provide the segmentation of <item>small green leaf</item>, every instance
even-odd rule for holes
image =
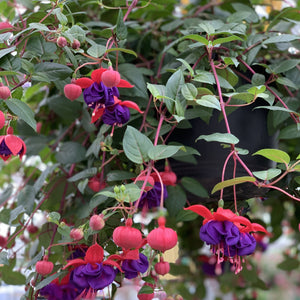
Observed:
[[[286,77],[281,77],[277,78],[276,82],[280,84],[285,85],[291,87],[295,89],[299,89],[298,88],[293,81],[289,79]]]
[[[204,95],[206,96],[202,96],[201,99],[197,99],[196,102],[198,104],[202,106],[213,108],[217,109],[217,110],[221,111],[220,103],[218,99],[215,96],[211,95]]]
[[[207,39],[199,35],[193,34],[189,35],[187,35],[182,38],[183,39],[190,39],[201,43],[205,45],[208,45],[209,43]]]
[[[34,118],[34,113],[30,107],[25,103],[17,99],[7,99],[5,103],[6,103],[9,109],[16,115],[25,122],[32,128],[36,131],[36,122]]]
[[[139,290],[138,294],[152,294],[154,292],[153,288],[147,285],[143,285],[141,289]]]
[[[238,177],[231,179],[223,181],[215,185],[211,193],[212,194],[213,194],[218,191],[227,187],[228,187],[239,184],[247,182],[254,182],[257,180],[253,177],[249,176],[244,176],[242,177]]]
[[[175,59],[179,61],[188,69],[188,72],[189,70],[191,76],[194,76],[194,71],[193,69],[188,62],[183,59],[179,58]]]
[[[259,85],[261,86],[256,86],[252,87],[247,90],[250,94],[255,95],[257,95],[265,92],[266,88],[266,86],[264,85]]]
[[[258,106],[253,109],[267,109],[273,111],[281,111],[289,113],[292,113],[296,115],[298,115],[300,114],[292,110],[288,109],[284,107],[274,106]]]
[[[259,73],[254,73],[251,79],[251,81],[252,85],[256,86],[260,86],[264,85],[266,80],[265,81],[265,77],[264,75]]]
[[[213,41],[213,46],[220,44],[221,44],[237,40],[242,41],[243,41],[243,39],[235,35],[231,35],[231,36],[223,38],[219,38]]]
[[[150,139],[133,127],[129,126],[127,126],[123,139],[123,147],[125,154],[129,160],[130,160],[135,163],[141,164],[141,163],[149,161],[148,151],[153,147],[153,145]]]
[[[258,178],[262,180],[270,180],[276,177],[281,174],[281,170],[279,169],[272,168],[264,171],[259,171],[253,172],[253,175]]]
[[[72,69],[65,65],[51,62],[44,62],[37,64],[35,67],[35,72],[39,72],[42,74],[46,75],[47,77],[51,81],[55,81],[65,79],[70,76],[73,71]]]
[[[39,290],[41,289],[52,282],[55,279],[61,276],[62,276],[62,277],[68,273],[67,271],[63,272],[59,272],[55,273],[52,275],[46,278],[37,284],[35,288],[37,289],[35,290]]]
[[[176,222],[181,222],[192,221],[198,218],[199,215],[189,210],[181,210],[176,216]]]
[[[148,152],[148,155],[150,159],[155,160],[163,159],[171,157],[175,154],[180,150],[181,146],[174,146],[160,145],[156,145],[158,146],[151,147]]]
[[[281,150],[277,149],[262,149],[252,154],[255,155],[260,155],[265,157],[270,160],[280,163],[289,164],[290,160],[290,156],[285,152]]]
[[[120,51],[128,54],[135,55],[133,56],[138,57],[137,53],[132,50],[123,48],[109,48],[111,49],[107,49],[106,52],[107,53],[109,53],[115,51]]]
[[[88,54],[93,57],[98,58],[102,56],[107,50],[105,46],[97,44],[93,44],[87,51],[87,55]]]
[[[232,134],[226,133],[213,133],[215,134],[207,135],[203,135],[199,136],[196,140],[197,142],[199,139],[203,139],[208,142],[217,142],[233,144],[237,144],[239,141],[239,139]]]
[[[96,167],[92,167],[92,168],[87,169],[80,172],[69,178],[68,179],[69,182],[73,182],[77,181],[81,179],[88,178],[93,176],[96,175],[97,171],[97,169]]]
[[[271,66],[273,73],[275,73],[276,74],[285,72],[290,70],[294,68],[299,65],[300,61],[300,59],[286,59],[288,60],[283,60],[282,62],[275,64],[277,65],[272,65],[272,68]]]
[[[153,96],[155,98],[161,98],[165,96],[166,91],[166,87],[164,85],[160,85],[147,83],[147,87],[150,92]]]
[[[185,99],[193,101],[197,97],[198,91],[196,87],[192,84],[191,83],[187,83],[183,85],[181,89],[181,92]]]
[[[106,175],[106,180],[107,182],[120,181],[130,179],[135,177],[137,176],[133,173],[125,171],[119,170],[114,170],[110,172]]]
[[[208,192],[207,191],[196,179],[189,177],[183,177],[180,181],[184,188],[189,192],[199,197],[208,198],[209,196]]]
[[[54,223],[58,225],[61,218],[60,214],[57,212],[51,212],[48,216],[48,221]]]
[[[298,36],[290,34],[278,34],[277,36],[273,36],[269,38],[264,41],[263,40],[263,44],[278,43],[284,43],[296,40],[300,39],[299,38]]]
[[[10,53],[12,52],[17,48],[14,46],[6,48],[5,48],[1,50],[0,51],[0,58],[1,58]]]
[[[127,28],[125,24],[124,23],[123,18],[123,14],[121,9],[120,9],[118,14],[116,30],[116,35],[119,40],[123,40],[127,38]]]

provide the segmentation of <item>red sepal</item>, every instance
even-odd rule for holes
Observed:
[[[13,155],[17,155],[21,150],[24,144],[22,140],[16,136],[8,134],[5,138],[5,143],[9,149],[12,153]]]
[[[101,118],[104,113],[105,109],[106,108],[95,108],[92,114],[91,123],[97,122],[96,121],[100,118]]]
[[[76,259],[75,259],[68,261],[67,265],[62,268],[63,270],[71,266],[75,268],[81,265],[87,264],[87,262],[82,259],[78,258]]]
[[[139,250],[137,249],[133,249],[135,250],[129,250],[128,252],[124,253],[124,258],[122,259],[137,260],[139,259]]]
[[[258,231],[263,232],[270,236],[271,234],[261,225],[257,223],[253,223],[251,224],[252,226],[251,231],[256,232]]]
[[[136,110],[140,113],[142,113],[144,112],[140,110],[139,106],[135,103],[131,101],[121,101],[123,102],[119,103],[121,106],[125,106],[129,108],[135,109]]]
[[[108,259],[106,260],[101,264],[106,265],[110,265],[115,267],[119,269],[121,273],[122,272],[123,274],[123,271],[118,263],[112,260]]]
[[[209,220],[212,219],[212,214],[209,209],[202,205],[193,205],[191,206],[183,209],[188,210],[190,210],[198,214],[204,218]]]
[[[118,83],[117,87],[122,88],[132,88],[135,86],[133,85],[132,85],[127,81],[123,79],[121,79],[119,85]]]
[[[103,72],[107,71],[107,69],[101,67],[101,68],[94,70],[91,74],[91,78],[93,81],[98,83],[98,85],[101,81],[101,79]]]
[[[89,87],[90,86],[95,82],[89,78],[83,77],[84,78],[80,78],[75,81],[75,84],[80,86],[80,87],[84,89]]]
[[[85,262],[92,264],[102,262],[103,260],[104,255],[104,251],[102,247],[99,244],[95,243],[94,245],[90,246],[86,253],[85,258]]]

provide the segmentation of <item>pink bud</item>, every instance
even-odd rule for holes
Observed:
[[[12,135],[14,132],[13,127],[9,126],[7,129],[7,134],[8,134]]]
[[[81,87],[78,85],[72,83],[70,84],[65,85],[64,89],[64,93],[66,97],[67,98],[72,101],[73,101],[79,97],[81,95],[82,91]]]
[[[38,261],[36,264],[36,272],[42,275],[43,276],[50,274],[52,271],[54,266],[53,263],[46,260],[42,260],[44,261]]]
[[[13,26],[8,22],[0,22],[0,31],[7,29],[6,30],[5,32],[8,32],[13,31]]]
[[[2,129],[4,127],[5,123],[5,116],[3,112],[1,110],[0,112],[0,129]]]
[[[37,232],[39,228],[36,226],[32,224],[31,224],[26,227],[28,228],[26,228],[29,233],[33,234]]]
[[[7,244],[7,237],[1,236],[0,234],[0,246],[1,248],[5,248]]]
[[[141,244],[142,240],[142,236],[141,232],[137,229],[132,227],[132,219],[130,218],[126,220],[126,226],[120,226],[114,229],[113,236],[114,243],[121,247],[127,250],[127,249],[136,248]]]
[[[74,39],[72,44],[71,47],[75,50],[76,50],[80,48],[80,42],[76,39]]]
[[[156,263],[154,267],[157,274],[161,275],[165,275],[165,274],[169,273],[170,269],[170,265],[169,263],[164,261],[162,257],[161,256],[160,262]]]
[[[75,241],[80,241],[84,236],[84,234],[82,228],[73,228],[70,232],[70,238],[74,240]]]
[[[61,36],[61,38],[60,36],[57,40],[57,45],[62,48],[66,46],[67,46],[68,42],[67,42],[66,38]]]
[[[41,132],[42,124],[41,122],[37,122],[36,127],[37,134],[38,133],[40,133]]]
[[[137,295],[139,300],[152,300],[154,296],[154,293],[150,294],[139,294]]]
[[[101,230],[105,225],[105,221],[104,220],[100,215],[93,215],[90,219],[89,224],[91,229],[95,231]]]
[[[121,78],[119,72],[117,71],[115,71],[111,68],[104,72],[103,73],[101,77],[101,80],[106,87],[110,88],[116,86],[120,83]]]
[[[147,239],[148,244],[154,249],[157,250],[164,252],[167,250],[172,249],[177,243],[178,239],[177,234],[173,229],[165,227],[165,218],[163,217],[159,217],[158,220],[159,227],[155,229],[154,229],[148,234]]]
[[[9,87],[5,86],[0,86],[0,99],[4,99],[5,100],[11,96],[11,93]]]

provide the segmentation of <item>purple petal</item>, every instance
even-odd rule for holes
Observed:
[[[224,237],[225,239],[225,243],[229,246],[231,246],[237,244],[239,240],[240,234],[240,232],[237,226],[235,226],[232,222],[228,221],[224,221],[224,229],[226,233]]]

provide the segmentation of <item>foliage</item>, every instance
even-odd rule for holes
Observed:
[[[293,231],[293,246],[277,266],[286,272],[299,267],[299,175],[300,168],[299,143],[300,132],[299,95],[299,32],[295,33],[299,19],[299,6],[270,10],[267,17],[259,17],[254,6],[265,1],[187,1],[165,0],[133,1],[117,0],[65,1],[9,0],[0,2],[0,79],[0,108],[4,115],[0,144],[1,165],[0,170],[0,222],[8,228],[0,237],[0,272],[3,283],[25,285],[23,299],[34,299],[50,284],[60,284],[78,263],[72,256],[75,250],[81,250],[81,269],[89,263],[98,264],[113,273],[121,270],[112,283],[107,281],[112,299],[124,277],[125,260],[139,260],[139,252],[147,257],[150,265],[146,272],[135,272],[145,281],[140,294],[152,294],[163,286],[169,295],[181,294],[184,299],[202,299],[205,294],[204,279],[214,274],[224,292],[232,292],[241,300],[257,290],[267,290],[269,283],[260,278],[256,255],[248,256],[249,266],[236,275],[230,271],[230,259],[223,263],[203,254],[203,242],[198,238],[203,219],[190,210],[183,210],[191,204],[200,204],[215,210],[221,206],[265,226],[271,234],[255,236],[257,244],[275,242],[283,233],[283,223]],[[169,272],[180,280],[180,284],[165,281],[155,273],[154,265],[160,261],[161,251],[152,249],[146,242],[147,233],[156,228],[159,217],[166,218],[168,226],[178,233],[179,258]],[[113,240],[113,231],[125,224],[129,240],[132,232],[142,232],[142,244],[126,249]],[[101,92],[92,90],[101,80],[102,73],[117,70],[122,78],[110,78],[111,87],[101,85]],[[42,260],[52,262],[55,268],[45,277],[35,271],[35,263]],[[100,230],[93,230],[89,220],[94,215],[99,215],[102,221]],[[94,292],[103,288],[90,287],[80,291],[87,297],[92,297]],[[267,225],[261,217],[270,211],[270,221]],[[207,273],[206,267],[213,268],[213,273]],[[72,229],[81,229],[77,233],[72,235]],[[246,225],[238,225],[241,232]]]

